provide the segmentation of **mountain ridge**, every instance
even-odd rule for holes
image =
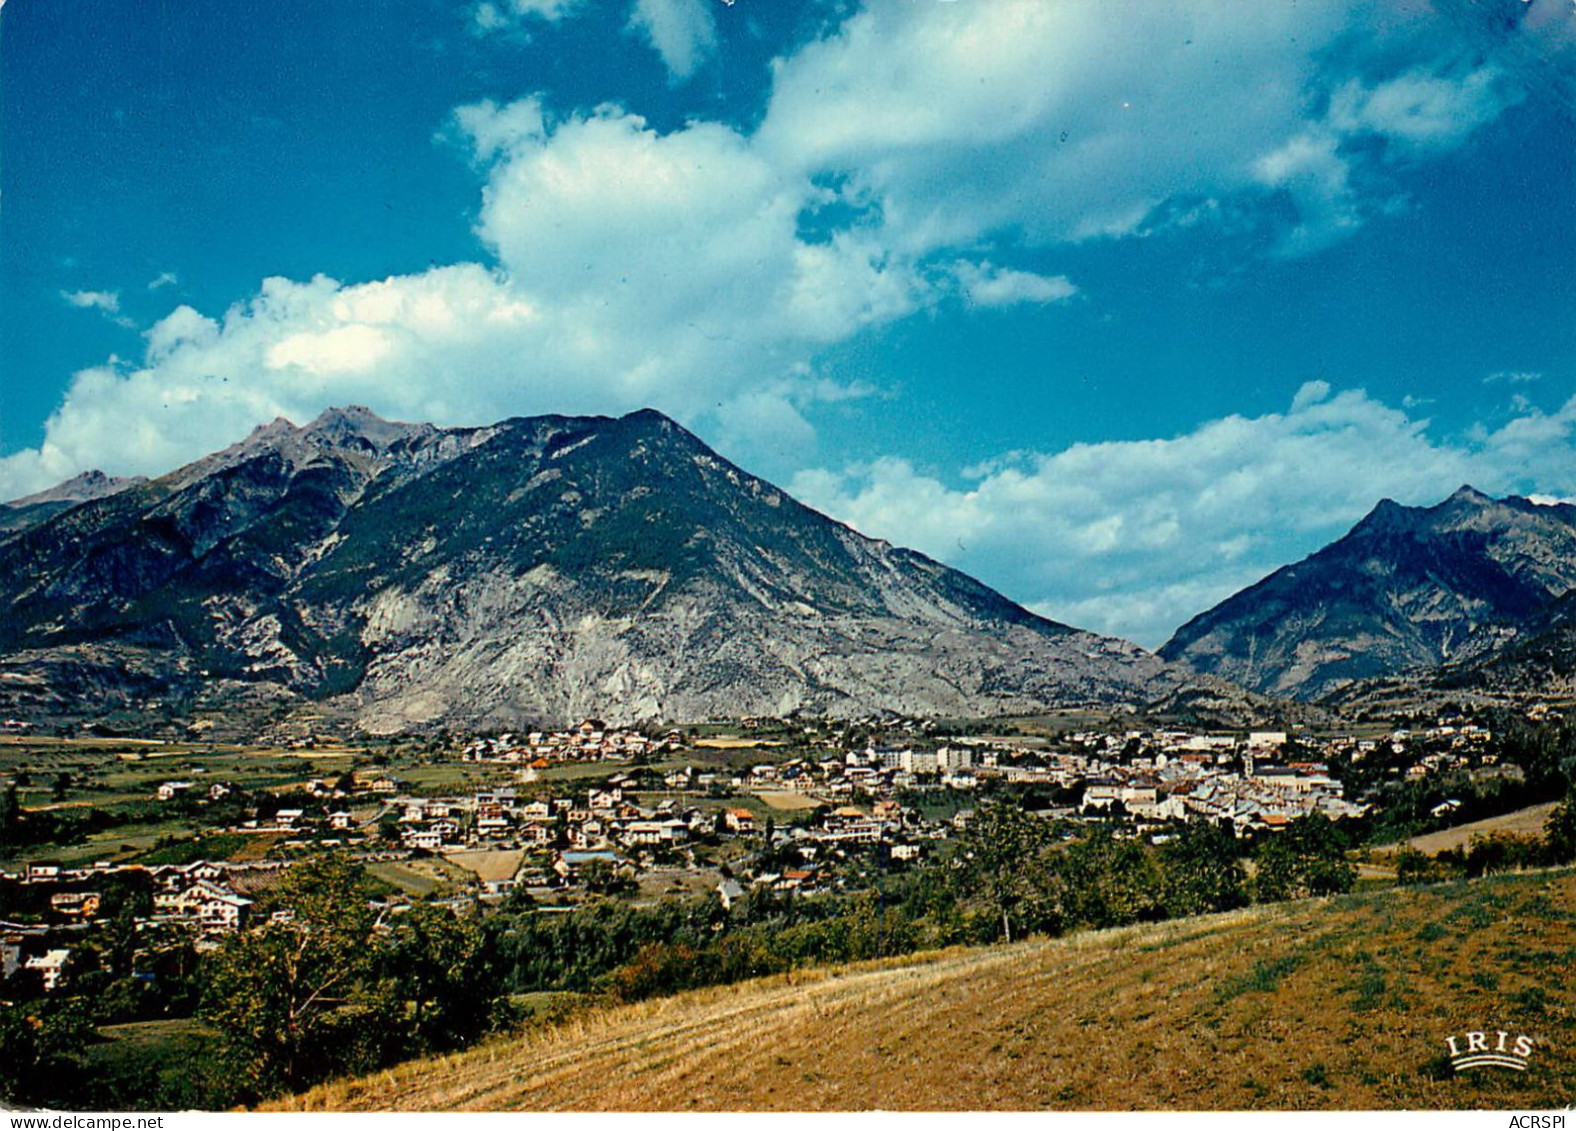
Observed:
[[[740,714],[999,714],[1094,703],[1145,702],[1187,688],[1190,678],[1136,646],[1046,620],[964,574],[915,552],[862,536],[725,460],[676,423],[651,409],[616,418],[539,416],[459,429],[389,422],[357,407],[329,410],[304,427],[278,419],[228,448],[0,539],[0,598],[16,613],[0,626],[0,673],[75,672],[100,694],[114,682],[105,662],[146,675],[140,694],[164,684],[186,698],[215,681],[341,706],[369,731],[445,725],[495,726],[586,717],[691,719]]]
[[[1298,562],[1289,564],[1186,622],[1158,652],[1162,657],[1231,680],[1259,693],[1315,700],[1360,681],[1414,674],[1489,657],[1532,630],[1549,605],[1576,585],[1576,508],[1564,503],[1542,504],[1517,496],[1495,499],[1467,484],[1431,507],[1408,507],[1384,498],[1344,536]]]

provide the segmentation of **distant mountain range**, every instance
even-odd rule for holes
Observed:
[[[146,482],[143,477],[121,478],[108,476],[100,471],[89,471],[74,477],[48,490],[0,505],[0,535],[25,529],[78,504],[114,494],[127,487]]]
[[[1576,597],[1566,598],[1576,584],[1576,506],[1539,504],[1518,496],[1496,500],[1466,485],[1435,507],[1405,507],[1385,499],[1345,536],[1301,562],[1283,568],[1188,622],[1160,650],[1160,655],[1267,695],[1315,700],[1361,681],[1424,676],[1461,685],[1525,686],[1538,671],[1576,670]]]
[[[279,419],[235,445],[153,481],[88,476],[0,509],[0,710],[46,717],[193,701],[216,707],[276,696],[332,704],[373,732],[439,725],[506,726],[600,718],[677,720],[785,713],[973,716],[1217,694],[1215,682],[1196,679],[1136,646],[1049,621],[928,557],[861,536],[732,465],[674,422],[651,410],[619,418],[546,416],[457,429],[387,422],[360,408],[330,410],[304,428]]]

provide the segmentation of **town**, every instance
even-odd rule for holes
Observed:
[[[331,780],[315,777],[227,812],[241,819],[208,827],[204,813],[239,794],[232,782],[173,778],[156,785],[157,802],[186,805],[197,839],[242,850],[173,863],[97,859],[72,865],[37,857],[0,872],[5,899],[4,977],[35,970],[41,990],[53,993],[69,964],[72,936],[120,904],[105,898],[105,885],[135,882],[152,900],[134,926],[147,940],[181,929],[209,947],[214,937],[257,925],[256,902],[294,862],[314,852],[342,851],[392,880],[378,910],[392,916],[427,894],[452,906],[495,903],[519,892],[541,906],[564,910],[589,897],[618,894],[638,903],[673,895],[715,895],[725,909],[754,888],[812,896],[858,886],[867,861],[889,870],[936,858],[974,816],[975,797],[1013,796],[1046,821],[1114,823],[1125,836],[1162,842],[1177,822],[1213,822],[1249,842],[1315,813],[1338,823],[1362,819],[1371,803],[1351,795],[1330,767],[1383,758],[1389,778],[1412,781],[1462,770],[1480,777],[1498,774],[1488,728],[1459,720],[1372,737],[1291,735],[1286,732],[1200,733],[1183,730],[1069,731],[1054,738],[1026,735],[936,737],[924,721],[870,719],[848,724],[750,722],[736,735],[688,741],[680,731],[645,734],[589,720],[565,731],[477,736],[454,740],[450,758],[485,771],[492,781],[463,793],[412,789],[392,771],[363,766]],[[1430,817],[1446,823],[1463,802],[1448,797],[1431,807]]]
[[[85,733],[0,736],[0,1042],[14,1094],[107,1108],[233,1106],[341,1073],[449,1049],[582,1010],[820,966],[1139,924],[1290,900],[1559,864],[1576,852],[1576,803],[1560,800],[1576,736],[1558,710],[1398,717],[1351,732],[1159,726],[1085,713],[972,723],[897,717],[715,720],[678,727],[619,728],[595,719],[542,732],[345,735],[312,726],[250,745]],[[1410,845],[1459,830],[1461,847],[1420,852]]]

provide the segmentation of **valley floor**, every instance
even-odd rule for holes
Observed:
[[[556,1026],[355,1080],[331,1083],[279,1104],[292,1110],[1013,1110],[1472,1109],[1564,1107],[1576,1100],[1576,874],[1567,869],[1410,889],[1393,889],[993,948],[968,949],[833,970],[817,970],[583,1014]],[[1452,1072],[1445,1039],[1474,1030],[1530,1035],[1536,1044],[1526,1073],[1489,1068]]]

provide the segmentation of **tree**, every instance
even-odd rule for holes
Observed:
[[[21,826],[21,808],[19,800],[17,782],[9,783],[3,795],[0,795],[0,844],[16,845],[22,843]]]
[[[53,801],[58,802],[65,800],[72,782],[71,775],[67,772],[63,771],[56,774],[53,779],[51,796]]]
[[[1108,825],[1095,825],[1066,849],[1055,863],[1057,902],[1063,924],[1101,928],[1163,918],[1160,877],[1153,859],[1138,840],[1117,837]]]
[[[1256,870],[1253,883],[1254,902],[1271,902],[1308,896],[1330,895],[1349,891],[1355,882],[1356,870],[1346,858],[1344,845],[1333,823],[1321,814],[1313,814],[1293,820],[1286,830],[1261,842],[1255,856]]]
[[[35,1008],[31,1006],[0,1006],[0,1098],[27,1103],[58,1102],[59,1098],[68,1095],[83,1073],[84,1051],[95,1038],[93,1026],[79,1002],[69,1001]]]
[[[256,1098],[284,1088],[297,1089],[337,1072],[369,1069],[381,1061],[397,1040],[393,987],[377,978],[373,925],[361,870],[336,856],[312,857],[291,870],[272,903],[293,913],[290,921],[273,921],[261,929],[231,936],[203,965],[207,978],[203,1013],[219,1034],[242,1094]]]
[[[1544,835],[1547,855],[1550,863],[1559,864],[1576,862],[1576,783],[1572,783],[1562,803],[1554,809],[1545,825]]]
[[[1048,824],[1015,806],[992,802],[983,804],[961,838],[954,862],[954,879],[962,899],[979,901],[1000,923],[1002,938],[1009,942],[1035,928],[1059,929],[1060,923],[1048,918],[1048,878],[1045,857],[1052,843]]]
[[[638,886],[629,871],[618,866],[612,861],[601,859],[593,859],[586,862],[580,870],[579,878],[589,892],[595,894],[610,895],[621,894],[634,891]]]
[[[492,1024],[495,1002],[501,992],[501,979],[492,961],[485,931],[476,919],[460,917],[431,905],[418,905],[399,918],[380,954],[380,966],[406,1010],[409,1044],[419,1052],[455,1047],[485,1032]]]
[[[1395,865],[1398,885],[1413,886],[1430,882],[1433,877],[1432,863],[1429,857],[1417,849],[1408,847],[1402,850],[1395,858]]]
[[[1160,849],[1162,902],[1168,915],[1174,917],[1232,910],[1247,903],[1245,870],[1238,855],[1239,850],[1236,838],[1217,823],[1191,820]]]

